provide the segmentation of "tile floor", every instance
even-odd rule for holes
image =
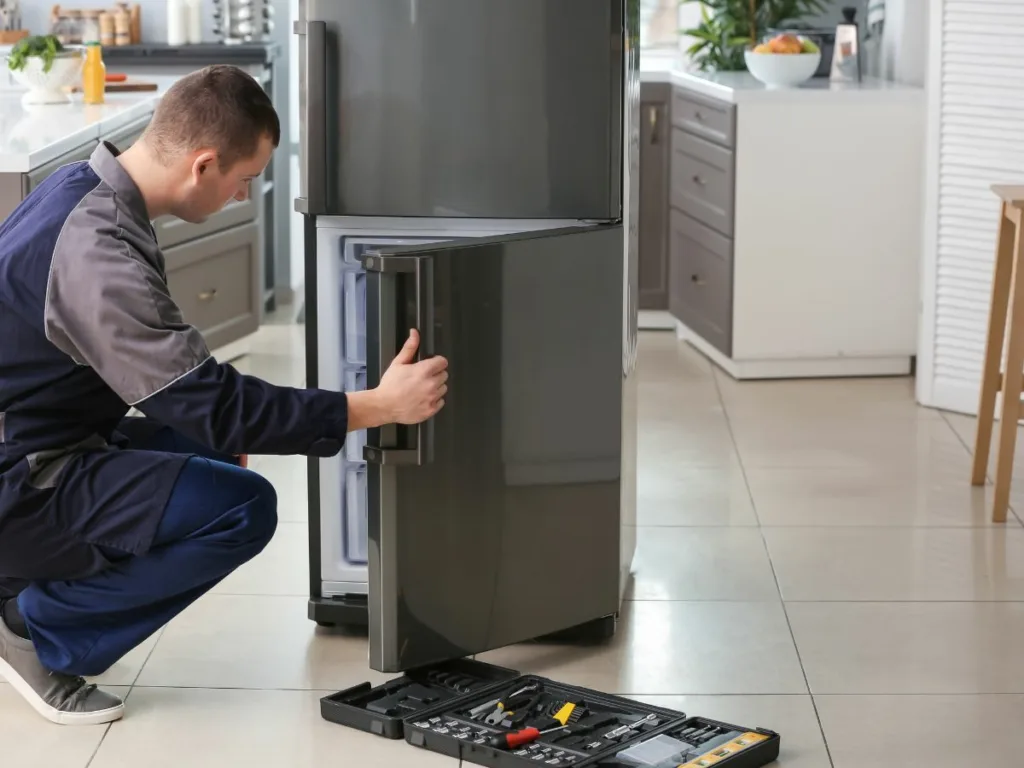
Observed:
[[[1024,529],[1016,515],[1003,527],[988,522],[990,490],[967,485],[973,420],[916,407],[910,379],[737,384],[666,332],[643,334],[640,361],[639,541],[633,582],[616,640],[600,650],[526,645],[486,654],[491,661],[711,717],[773,728],[782,734],[781,768],[1020,765],[1018,726],[1024,719]],[[128,715],[110,728],[60,729],[38,719],[8,688],[0,684],[0,763],[6,768],[95,768],[401,766],[457,767],[454,761],[329,724],[319,717],[318,696],[359,682],[384,678],[367,670],[365,638],[322,634],[305,617],[307,524],[302,459],[259,458],[251,466],[274,481],[281,498],[279,534],[267,550],[109,672],[99,681],[127,694]],[[285,385],[303,384],[301,328],[271,324],[239,367]],[[1024,473],[1014,499],[1024,508]]]

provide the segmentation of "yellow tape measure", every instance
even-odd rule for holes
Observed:
[[[752,732],[748,732],[732,740],[689,762],[679,765],[678,768],[707,768],[723,761],[741,751],[768,739],[766,735]]]

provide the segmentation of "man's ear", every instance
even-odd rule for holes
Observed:
[[[197,178],[207,172],[217,161],[217,157],[215,152],[206,150],[197,155],[193,163],[193,173]]]

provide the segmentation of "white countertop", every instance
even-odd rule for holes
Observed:
[[[72,102],[65,105],[44,105],[27,107],[21,103],[22,90],[0,89],[0,173],[25,173],[36,168],[151,113],[160,97],[178,77],[171,76],[146,77],[146,81],[158,84],[158,91],[141,92],[107,93],[104,105],[84,105],[79,94],[72,95]]]
[[[797,88],[770,89],[747,72],[701,72],[688,70],[680,56],[673,52],[641,51],[640,76],[642,82],[665,82],[684,87],[706,96],[732,103],[824,103],[830,101],[906,101],[910,99],[924,99],[924,88],[867,77],[860,83],[833,83],[827,78],[813,78]]]

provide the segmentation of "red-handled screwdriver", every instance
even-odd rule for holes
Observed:
[[[541,736],[545,734],[566,729],[567,725],[542,731],[532,727],[523,729],[518,731],[493,737],[487,742],[489,746],[499,749],[515,749],[530,743],[536,740]]]

